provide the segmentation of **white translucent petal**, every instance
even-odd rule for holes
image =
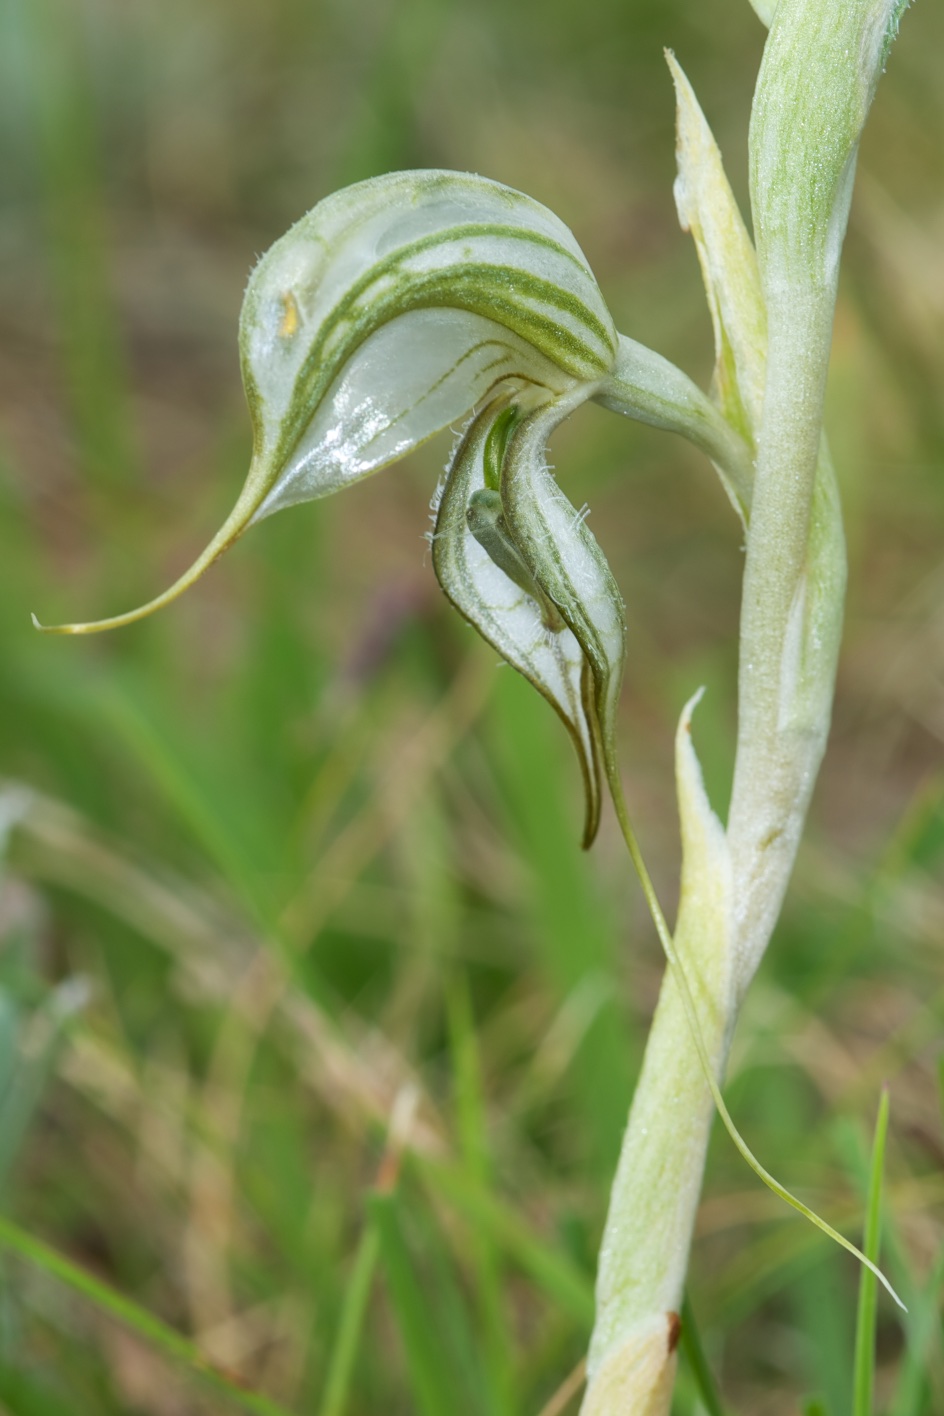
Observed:
[[[316,350],[315,371],[335,372],[375,327],[420,302],[459,310],[471,307],[491,316],[499,326],[516,327],[531,312],[544,318],[534,332],[535,353],[559,352],[569,372],[582,376],[585,364],[595,376],[615,358],[615,328],[584,257],[568,228],[539,203],[502,185],[472,175],[433,171],[392,174],[352,186],[326,199],[294,225],[262,258],[249,281],[241,317],[240,344],[244,378],[256,428],[256,449],[261,458],[282,446],[286,418],[294,415]],[[487,287],[485,310],[476,305],[476,278],[456,292],[442,286],[426,299],[416,293],[417,282],[439,281],[468,266],[477,267]],[[555,293],[550,303],[540,292],[545,282]]]
[[[261,259],[249,280],[240,321],[240,360],[253,429],[253,453],[248,475],[233,509],[197,560],[166,592],[139,608],[93,627],[127,623],[168,603],[195,581],[254,521],[285,505],[325,495],[392,461],[493,396],[503,379],[541,388],[547,398],[585,381],[595,388],[616,362],[617,334],[590,269],[571,233],[549,210],[522,194],[477,176],[435,171],[392,174],[355,185],[324,200],[290,229]],[[69,625],[68,632],[82,632],[94,626]]]
[[[463,311],[427,309],[400,315],[368,338],[343,367],[253,520],[257,520],[290,505],[324,496],[392,462],[443,429],[462,422],[475,405],[484,401],[499,382],[519,375],[523,368],[555,393],[571,382],[556,367],[523,345],[517,337],[484,317]]]

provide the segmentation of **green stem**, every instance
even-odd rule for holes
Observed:
[[[624,335],[619,335],[615,367],[602,383],[594,400],[608,408],[651,426],[680,434],[705,453],[717,467],[725,488],[741,519],[745,522],[751,505],[754,470],[751,450],[741,436],[735,432],[716,405],[683,373],[671,362]]]
[[[591,1381],[608,1353],[656,1313],[679,1310],[715,1103],[704,1076],[674,971],[666,972],[649,1036],[614,1182],[599,1260],[597,1287],[597,1319],[587,1364]],[[728,1029],[724,1011],[707,998],[702,1018],[702,1033],[715,1074],[720,1077],[727,1053]]]
[[[839,501],[821,430],[834,301],[832,290],[820,289],[777,300],[769,310],[770,339],[764,416],[760,436],[743,584],[739,666],[738,734],[728,832],[733,867],[739,992],[742,996],[769,941],[781,907],[828,732],[845,586],[845,560]]]
[[[649,1036],[611,1195],[598,1268],[596,1321],[587,1364],[590,1384],[607,1356],[656,1315],[679,1310],[713,1114],[721,1098],[717,1083],[723,1074],[734,1018],[734,997],[728,982],[727,938],[707,938],[691,914],[680,918],[674,940],[668,928],[629,819],[619,780],[613,771],[611,785],[619,824],[669,962]]]

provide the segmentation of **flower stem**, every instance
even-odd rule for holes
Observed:
[[[629,818],[619,781],[613,771],[611,785],[617,817],[669,963],[661,989],[624,1138],[601,1247],[597,1284],[597,1316],[588,1361],[588,1390],[583,1411],[610,1416],[609,1391],[617,1371],[621,1401],[630,1394],[641,1412],[671,1389],[674,1341],[712,1119],[720,1098],[718,1083],[723,1074],[735,1012],[725,908],[681,909],[674,938],[668,929]],[[665,1320],[668,1346],[648,1357],[637,1377],[641,1351],[652,1345],[653,1324]]]

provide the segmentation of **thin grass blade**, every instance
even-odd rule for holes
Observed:
[[[875,1362],[875,1338],[877,1307],[877,1279],[869,1269],[863,1267],[860,1277],[855,1344],[853,1416],[872,1416]],[[880,1246],[882,1185],[889,1112],[889,1097],[887,1089],[882,1090],[873,1142],[863,1251],[873,1264],[877,1264]]]
[[[593,1288],[591,1278],[558,1251],[550,1247],[546,1238],[534,1233],[518,1213],[474,1182],[465,1170],[453,1164],[414,1154],[409,1163],[418,1167],[431,1189],[446,1199],[468,1218],[492,1235],[497,1245],[529,1275],[553,1302],[589,1330],[594,1311]]]
[[[683,1300],[680,1345],[693,1375],[703,1404],[708,1416],[727,1416],[726,1412],[702,1345],[690,1297],[686,1292]]]
[[[944,1299],[944,1248],[933,1268],[928,1282],[918,1301],[913,1305],[906,1328],[907,1343],[894,1400],[890,1408],[891,1416],[925,1416],[931,1409],[928,1403],[929,1352],[937,1328],[939,1343],[941,1331],[940,1307]]]
[[[329,1363],[326,1383],[319,1416],[342,1416],[347,1406],[356,1355],[360,1343],[366,1310],[372,1287],[380,1249],[380,1242],[376,1226],[370,1226],[363,1232],[345,1292],[339,1325]]]
[[[368,1199],[371,1220],[378,1238],[379,1252],[386,1279],[391,1305],[404,1343],[417,1409],[423,1416],[439,1416],[456,1410],[457,1383],[449,1367],[403,1235],[396,1192],[375,1191]]]
[[[210,1364],[190,1341],[134,1302],[94,1277],[8,1219],[0,1216],[0,1247],[6,1248],[64,1284],[149,1343],[169,1359],[193,1372],[206,1386],[238,1407],[257,1416],[290,1416],[285,1407],[261,1393],[250,1391]]]
[[[454,983],[448,994],[449,1028],[462,1156],[468,1170],[486,1190],[491,1186],[491,1174],[480,1060],[469,991],[464,979]],[[515,1408],[511,1386],[512,1362],[508,1325],[503,1314],[501,1269],[493,1236],[479,1226],[472,1226],[469,1253],[475,1276],[481,1322],[484,1334],[483,1352],[490,1394],[490,1409],[497,1416],[505,1416]]]

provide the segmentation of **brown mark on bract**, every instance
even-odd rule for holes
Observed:
[[[679,1341],[682,1329],[682,1323],[679,1314],[671,1310],[667,1315],[668,1327],[667,1348],[670,1355],[675,1351]]]

